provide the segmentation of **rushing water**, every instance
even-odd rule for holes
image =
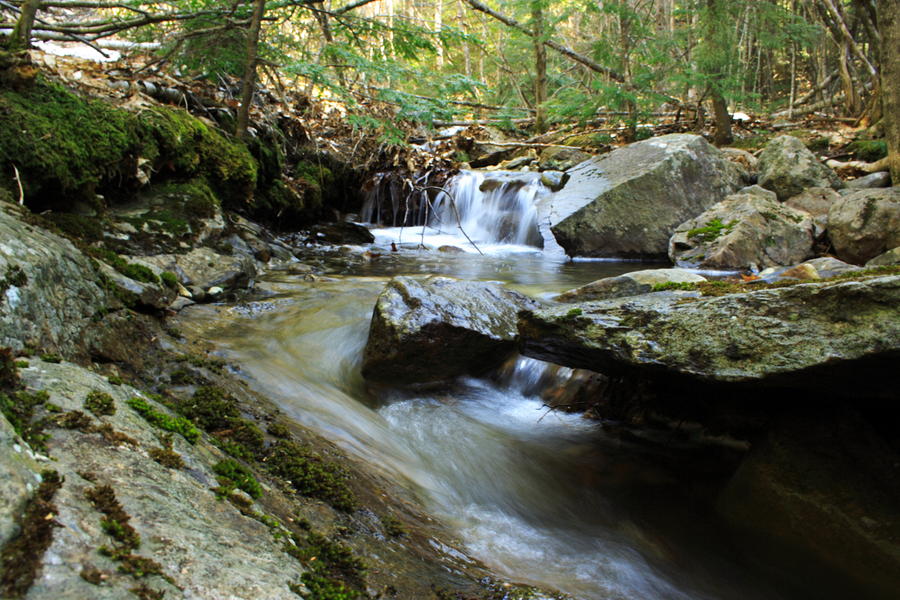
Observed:
[[[463,226],[468,226],[484,257],[456,231],[384,229],[377,232],[378,242],[367,254],[320,259],[330,276],[311,283],[287,272],[270,274],[260,286],[272,293],[267,299],[225,309],[226,318],[215,307],[201,306],[186,311],[187,318],[201,325],[223,354],[289,415],[411,487],[428,509],[453,528],[471,554],[510,579],[559,589],[577,598],[637,600],[823,598],[830,594],[788,592],[743,562],[712,515],[709,501],[721,480],[691,467],[690,449],[667,437],[652,443],[630,441],[576,415],[548,411],[537,396],[545,365],[522,357],[501,376],[462,379],[426,392],[366,386],[359,369],[375,298],[391,275],[440,273],[463,278],[500,281],[539,298],[597,279],[655,265],[605,262],[568,262],[554,250],[539,251],[523,229],[492,229],[469,220],[478,209],[461,202]],[[520,210],[532,231],[527,207],[513,204],[508,196],[534,192],[534,178],[526,177],[523,184],[508,185],[493,214]],[[444,243],[465,249],[452,255],[434,250]],[[475,177],[456,186],[482,186]]]

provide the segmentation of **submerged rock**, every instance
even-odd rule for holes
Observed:
[[[800,139],[789,135],[784,135],[774,139],[768,143],[759,156],[759,175],[758,182],[760,186],[776,193],[779,200],[784,201],[801,193],[804,189],[814,187],[826,187],[837,189],[844,187],[843,183],[834,171],[819,161]]]
[[[645,377],[727,384],[754,383],[787,388],[811,389],[856,397],[874,396],[896,398],[896,384],[891,374],[900,354],[900,276],[892,275],[861,280],[803,284],[706,298],[689,298],[697,292],[664,292],[629,298],[527,311],[520,314],[519,331],[522,354],[571,367],[585,368],[604,373],[630,372]]]
[[[670,241],[669,257],[676,265],[688,265],[711,269],[736,270],[756,270],[770,266],[795,264],[811,256],[814,239],[812,221],[808,214],[783,205],[777,201],[774,194],[756,186],[743,193],[732,195],[695,218],[678,225]]]
[[[833,204],[829,212],[828,221],[829,235],[839,258],[852,263],[863,264],[874,257],[900,245],[900,188],[893,188],[860,190],[846,196]]]
[[[644,294],[652,291],[654,285],[669,283],[692,283],[706,281],[704,277],[683,269],[651,269],[633,272],[614,277],[604,278],[565,292],[556,297],[556,301],[568,303],[607,299]]]
[[[677,225],[699,214],[741,186],[739,169],[699,135],[672,134],[635,143],[602,156],[590,159],[569,170],[570,178],[563,189],[540,201],[541,223],[549,222],[551,232],[569,256],[592,256],[658,258],[666,256],[669,238]]]
[[[388,283],[376,302],[364,355],[362,370],[364,377],[372,380],[391,383],[413,383],[434,381],[466,374],[483,372],[500,365],[515,349],[516,315],[519,310],[537,308],[537,303],[523,295],[495,283],[466,281],[443,277],[431,277],[421,280],[408,277],[396,277]]]

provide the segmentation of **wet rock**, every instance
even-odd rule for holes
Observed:
[[[373,242],[375,238],[367,228],[353,223],[345,222],[338,222],[334,223],[318,225],[310,229],[310,240],[319,243],[338,245],[345,244],[356,245],[369,244]]]
[[[895,188],[859,190],[834,203],[829,213],[828,222],[828,231],[838,257],[848,262],[862,264],[883,253],[900,245],[900,188]]]
[[[541,175],[540,181],[544,186],[553,191],[558,191],[564,187],[569,178],[569,175],[561,171],[544,171]]]
[[[677,265],[687,265],[710,269],[735,270],[755,270],[771,266],[795,264],[811,256],[814,239],[813,224],[809,214],[780,204],[772,193],[755,186],[744,193],[732,195],[695,218],[678,225],[670,241],[669,257]]]
[[[61,351],[80,346],[84,329],[90,326],[93,317],[111,302],[90,261],[67,240],[27,223],[31,213],[14,205],[0,202],[0,308],[0,347],[7,346],[20,351],[25,345]]]
[[[250,257],[245,255],[228,256],[220,254],[209,248],[201,247],[184,254],[170,254],[129,258],[134,262],[148,266],[159,272],[168,271],[175,273],[181,283],[188,288],[196,301],[203,301],[203,296],[209,288],[220,287],[227,291],[246,288],[251,285],[257,274],[256,262]]]
[[[786,206],[809,213],[813,218],[814,223],[816,227],[816,237],[820,236],[827,228],[828,218],[828,213],[832,205],[841,198],[840,194],[830,188],[815,187],[805,190],[799,194],[788,199],[785,203]]]
[[[889,172],[885,171],[877,172],[861,177],[846,182],[846,187],[853,189],[884,188],[891,186],[891,177]]]
[[[437,251],[448,254],[464,254],[465,252],[464,250],[456,246],[448,245],[442,245],[437,248]]]
[[[706,278],[682,269],[674,268],[672,269],[652,269],[633,272],[614,277],[604,278],[574,289],[564,292],[555,298],[556,301],[568,303],[607,299],[645,294],[650,292],[654,285],[669,283],[690,283],[706,281]]]
[[[806,261],[797,265],[783,268],[771,267],[759,273],[759,277],[766,282],[772,282],[790,279],[813,280],[823,279],[846,273],[863,270],[858,266],[852,265],[831,257],[822,257]]]
[[[133,302],[132,307],[145,310],[160,311],[168,307],[177,295],[177,291],[158,283],[150,283],[134,280],[120,273],[104,263],[98,263],[98,268],[110,284],[119,290],[118,296],[131,299],[129,303]]]
[[[390,281],[378,297],[364,354],[362,373],[367,379],[393,383],[410,383],[434,381],[471,373],[479,373],[500,365],[515,348],[516,314],[521,309],[537,307],[537,302],[495,283],[465,281],[442,277],[431,277],[421,280],[405,277],[397,277]]]
[[[640,377],[723,384],[755,383],[779,387],[824,391],[859,398],[869,396],[897,398],[892,366],[900,356],[900,275],[867,278],[863,280],[814,283],[728,294],[720,297],[687,298],[692,292],[660,292],[637,297],[584,303],[573,309],[570,305],[520,313],[519,330],[522,354],[563,365],[608,373],[630,372]]]
[[[866,263],[866,267],[881,266],[900,265],[900,247],[897,247],[877,256]]]
[[[779,200],[784,201],[811,187],[826,187],[837,189],[844,187],[843,183],[834,171],[820,162],[799,138],[787,135],[775,138],[768,143],[759,156],[759,185],[776,193]]]
[[[549,223],[551,232],[569,256],[592,256],[658,258],[666,256],[669,239],[677,225],[699,214],[740,187],[740,177],[736,167],[699,135],[672,134],[635,143],[602,156],[590,159],[569,170],[570,179],[562,190],[550,195],[539,203],[540,223]]]
[[[275,540],[266,525],[243,515],[231,503],[220,500],[213,488],[217,479],[211,467],[224,456],[203,440],[193,445],[177,434],[172,439],[172,450],[180,455],[186,468],[167,468],[151,458],[148,451],[160,446],[159,432],[127,405],[128,399],[140,393],[126,385],[112,386],[104,377],[71,364],[36,363],[21,373],[28,388],[48,391],[51,402],[65,411],[83,410],[84,397],[95,390],[111,396],[116,414],[93,419],[89,427],[108,426],[107,432],[52,427],[47,449],[54,460],[50,464],[64,479],[54,498],[60,528],[55,528],[51,545],[40,559],[39,574],[26,597],[30,600],[67,600],[129,598],[129,590],[143,582],[171,597],[296,599],[287,584],[298,582],[304,569],[300,563],[282,551],[283,541]],[[86,497],[86,491],[100,485],[109,485],[141,541],[133,553],[156,562],[171,582],[158,575],[148,574],[139,580],[119,570],[119,563],[97,551],[102,545],[116,545],[101,523],[104,516]],[[86,566],[98,570],[103,577],[102,585],[91,584],[81,575]],[[12,457],[0,452],[0,469],[9,465]],[[155,410],[167,414],[167,409],[145,398]]]
[[[893,598],[900,587],[900,547],[897,534],[900,529],[896,508],[900,499],[900,481],[896,476],[897,453],[858,415],[847,409],[820,407],[802,416],[790,415],[780,418],[764,438],[754,445],[717,502],[717,510],[732,526],[763,547],[778,548],[793,558],[810,555],[821,561],[812,570],[822,569],[822,564],[841,573],[849,580],[847,593],[852,596],[871,598]]]

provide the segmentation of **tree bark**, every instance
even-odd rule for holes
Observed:
[[[11,49],[18,50],[30,48],[31,35],[34,24],[37,11],[41,4],[41,0],[25,0],[20,7],[20,15],[17,21],[11,37],[10,43]]]
[[[728,112],[727,103],[722,91],[722,82],[725,76],[723,64],[715,64],[709,73],[710,79],[710,91],[713,107],[715,126],[714,143],[719,146],[727,145],[733,142],[733,136],[731,126],[731,118]],[[724,25],[724,8],[721,0],[707,0],[707,7],[708,11],[706,17],[708,21],[705,28],[710,46],[709,52],[719,55],[730,52],[730,48],[725,48],[721,42],[716,30]]]
[[[888,152],[888,159],[893,185],[900,185],[900,3],[895,0],[881,0],[878,4],[878,27],[882,38],[881,53],[881,94],[883,119]]]
[[[535,111],[535,129],[537,133],[543,133],[546,129],[546,122],[545,105],[547,94],[547,70],[546,52],[543,42],[545,31],[542,4],[542,0],[531,0],[531,8],[533,25],[535,60],[535,78],[534,91],[535,97],[534,101]]]
[[[242,85],[241,104],[238,112],[235,133],[238,138],[246,138],[249,121],[249,112],[256,81],[256,68],[260,30],[265,10],[265,0],[254,0],[253,11],[247,37],[246,65]]]
[[[733,142],[733,136],[731,126],[731,118],[727,106],[726,100],[717,89],[713,89],[711,94],[714,113],[715,126],[714,143],[718,146],[725,146]]]

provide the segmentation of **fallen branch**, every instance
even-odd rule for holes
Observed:
[[[850,161],[842,162],[834,159],[825,161],[827,166],[839,172],[848,172],[859,171],[871,173],[889,170],[890,164],[887,157],[872,163],[861,161]]]
[[[558,148],[578,150],[583,150],[584,148],[580,146],[576,146],[548,143],[537,143],[525,141],[526,142],[505,142],[484,141],[480,142],[486,145],[504,147],[515,147],[538,148]]]
[[[21,181],[20,174],[16,166],[13,165],[15,175],[15,179],[17,183],[19,191],[19,205],[24,205],[24,193],[23,186]]]

